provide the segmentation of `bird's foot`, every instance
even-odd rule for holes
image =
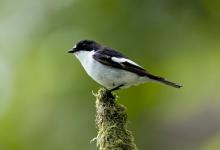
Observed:
[[[124,86],[124,84],[122,84],[114,88],[109,90],[107,89],[106,88],[106,93],[107,97],[109,97],[113,99],[115,98],[112,93],[112,92],[120,89],[120,87]]]
[[[114,99],[115,98],[113,94],[111,92],[113,91],[109,90],[106,90],[106,96],[112,99]]]

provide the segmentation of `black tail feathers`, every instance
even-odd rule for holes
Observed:
[[[176,83],[169,81],[162,77],[156,76],[150,74],[146,75],[151,79],[159,82],[173,87],[176,88],[180,88],[183,86]]]

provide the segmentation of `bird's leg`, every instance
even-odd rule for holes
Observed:
[[[107,96],[113,98],[114,100],[114,95],[113,97],[112,92],[113,91],[117,90],[121,87],[125,85],[123,84],[120,85],[112,89],[106,91]]]
[[[114,88],[109,90],[107,89],[106,93],[108,97],[114,98],[114,95],[113,97],[112,92],[117,90],[121,88],[120,87],[124,86],[126,84],[122,84]]]
[[[111,91],[109,92],[115,91],[121,89],[119,88],[125,85],[126,84],[122,84],[118,86],[108,91]]]

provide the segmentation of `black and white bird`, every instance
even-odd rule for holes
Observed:
[[[111,48],[106,47],[94,41],[90,40],[82,40],[77,43],[72,49],[67,52],[73,53],[78,59],[89,76],[97,82],[106,88],[111,91],[117,90],[123,88],[127,88],[131,86],[140,84],[145,83],[151,81],[159,82],[176,88],[180,88],[182,86],[178,84],[170,81],[169,81],[162,77],[153,75],[147,71],[142,67],[115,50]]]

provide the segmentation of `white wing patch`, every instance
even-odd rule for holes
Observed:
[[[134,65],[138,66],[142,68],[141,66],[134,62],[128,59],[124,58],[122,58],[112,57],[112,59],[111,57],[112,61],[119,63],[127,62]]]

